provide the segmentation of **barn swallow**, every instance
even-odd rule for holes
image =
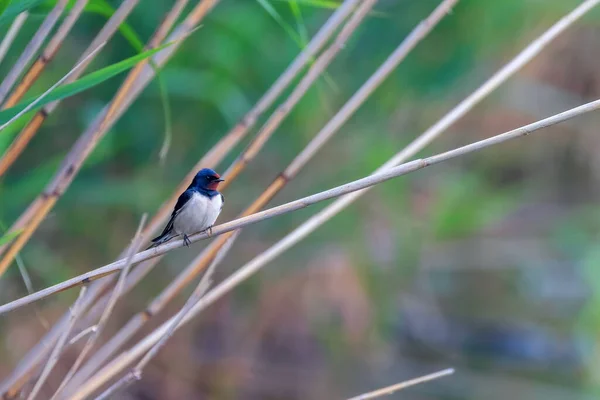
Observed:
[[[209,230],[213,225],[221,211],[224,203],[224,196],[217,190],[219,183],[224,180],[212,169],[204,168],[197,173],[189,187],[180,195],[172,213],[169,221],[160,235],[152,240],[152,244],[149,248],[157,246],[166,242],[177,236],[182,235],[185,245],[189,247],[190,241],[188,235]]]

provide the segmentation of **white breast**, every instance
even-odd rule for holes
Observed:
[[[195,192],[188,202],[184,205],[175,218],[173,226],[176,233],[189,235],[195,233],[203,231],[212,226],[216,220],[221,210],[222,204],[222,200],[220,194],[210,198]]]

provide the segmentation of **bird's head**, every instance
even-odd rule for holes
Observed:
[[[223,181],[220,176],[213,170],[208,168],[204,168],[197,173],[194,179],[192,184],[200,188],[211,190],[217,190],[219,183]]]

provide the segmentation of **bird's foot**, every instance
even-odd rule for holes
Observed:
[[[183,236],[184,245],[188,248],[191,243],[191,242],[189,238],[185,233]]]
[[[212,229],[212,224],[211,226],[207,228],[204,232],[206,233],[208,238],[212,237],[213,234]]]

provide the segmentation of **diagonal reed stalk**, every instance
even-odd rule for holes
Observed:
[[[426,375],[392,385],[376,390],[356,396],[355,396],[347,400],[365,400],[372,399],[393,394],[397,391],[419,384],[427,382],[447,376],[451,375],[455,372],[453,368],[449,368],[438,372]]]
[[[19,14],[15,19],[11,25],[5,36],[0,43],[0,63],[1,63],[22,26],[29,15],[26,11]]]
[[[305,205],[312,204],[316,201],[341,196],[345,193],[355,193],[383,182],[421,169],[467,155],[510,140],[521,138],[548,127],[582,115],[600,109],[600,100],[597,100],[502,134],[423,159],[419,159],[381,171],[367,177],[291,203],[271,209],[275,210],[279,208],[289,210],[290,205],[299,202]],[[172,317],[131,348],[123,352],[94,375],[87,379],[69,398],[74,400],[86,398],[120,374],[131,364],[156,344],[169,328],[176,317]],[[207,307],[220,299],[263,267],[277,252],[275,246],[256,257],[240,268],[204,296],[184,317],[180,325],[186,324]],[[268,210],[257,215],[271,212]],[[285,237],[280,243],[286,240]]]
[[[357,4],[359,0],[345,0],[324,24],[306,47],[274,83],[271,87],[241,121],[201,159],[182,182],[169,201],[164,204],[148,225],[143,234],[147,237],[160,228],[169,214],[178,195],[188,184],[191,178],[200,166],[206,165],[210,166],[215,165],[234,147],[254,124],[261,114],[267,110],[277,98],[295,78],[296,76],[320,49]],[[0,388],[0,393],[5,392],[12,396],[27,380],[28,376],[46,354],[50,344],[55,341],[65,325],[68,315],[65,315],[59,320],[40,342],[28,354],[20,363],[18,367],[9,378]],[[193,28],[206,11],[197,6],[195,10],[170,36],[168,40],[172,41],[180,38]],[[106,280],[92,286],[86,299],[86,307],[92,304],[97,296],[109,286],[110,282]],[[146,66],[131,95],[128,99],[129,103],[151,78],[153,71]],[[167,48],[154,57],[153,61],[162,66],[171,54],[171,50]],[[133,282],[139,281],[149,269],[136,268],[130,275],[138,277]]]
[[[60,99],[45,106],[38,112],[33,117],[15,138],[0,159],[0,177],[5,174],[10,167],[18,158],[35,135],[43,123],[54,110],[59,106]],[[120,26],[140,0],[124,0],[113,14],[75,64],[85,61],[88,55],[102,43],[106,42],[112,38]],[[95,57],[92,57],[83,64],[80,69],[67,79],[66,83],[74,82],[85,70]]]
[[[136,65],[129,73],[108,107],[107,111],[100,114],[98,122],[94,121],[89,129],[81,135],[65,158],[60,168],[41,194],[22,215],[28,219],[20,218],[11,229],[24,229],[21,233],[13,242],[0,260],[0,276],[4,273],[13,260],[15,256],[27,242],[52,208],[69,186],[89,155],[117,119],[117,110],[123,111],[126,99],[135,81],[149,61],[145,60]],[[178,0],[149,42],[148,49],[157,47],[165,38],[175,21],[187,1]],[[217,0],[202,0],[197,7],[210,10]],[[178,40],[183,40],[187,36],[184,36]]]
[[[305,148],[291,163],[254,202],[241,213],[241,217],[249,216],[263,208],[284,186],[294,178],[299,171],[338,130],[341,125],[345,122],[410,52],[420,40],[424,38],[450,9],[454,6],[457,0],[445,0],[433,11],[430,16],[417,26],[378,69],[351,98],[330,121],[309,143]],[[225,234],[214,241],[160,294],[153,300],[145,310],[135,316],[115,335],[102,347],[82,370],[77,382],[80,382],[100,366],[138,331],[171,300],[208,265],[220,248],[228,240],[229,234]],[[368,13],[369,9],[363,8],[364,13]],[[227,183],[229,175],[225,174]],[[243,156],[237,160],[245,160]],[[265,126],[270,126],[268,122]],[[362,4],[366,7],[367,3]]]
[[[52,61],[68,34],[83,11],[89,0],[77,0],[72,9],[46,47],[38,57],[15,89],[1,107],[5,109],[15,106],[23,97],[36,80],[37,80],[47,65]]]
[[[140,248],[144,242],[142,232],[147,216],[145,213],[141,219],[127,256],[127,261],[109,298],[108,303],[101,316],[99,321],[95,326],[94,332],[92,332],[83,348],[56,391],[51,400],[55,399],[62,391],[96,343],[117,302],[122,295],[126,278],[132,265],[133,256]]]
[[[0,103],[1,105],[21,74],[35,55],[58,20],[67,4],[68,0],[58,0],[55,6],[47,16],[34,36],[25,48],[15,64],[0,84]]]

